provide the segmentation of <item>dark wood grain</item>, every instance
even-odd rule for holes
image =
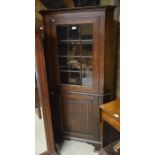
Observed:
[[[43,114],[45,129],[46,139],[47,147],[47,151],[43,153],[49,155],[57,155],[56,151],[55,150],[55,145],[53,136],[53,132],[52,121],[50,109],[50,104],[48,90],[47,80],[46,75],[46,71],[44,57],[42,42],[42,33],[40,28],[36,28],[35,39],[35,70],[37,78],[38,87],[41,99]]]
[[[45,52],[48,75],[48,82],[50,94],[52,104],[52,114],[53,118],[54,130],[56,137],[84,140],[88,142],[96,144],[100,144],[100,140],[99,123],[97,120],[99,120],[99,113],[97,107],[101,104],[112,100],[114,95],[113,82],[114,78],[113,73],[113,53],[112,49],[113,27],[113,13],[116,6],[105,6],[103,7],[89,7],[70,9],[61,9],[45,10],[40,12],[43,16],[44,23],[45,29]],[[56,31],[56,26],[60,24],[78,24],[81,23],[93,23],[93,85],[89,87],[77,85],[65,85],[60,83],[60,78],[58,64],[57,36]]]
[[[61,106],[61,122],[62,134],[66,135],[70,134],[73,138],[74,137],[73,135],[77,134],[77,138],[82,138],[81,134],[83,133],[83,137],[85,134],[85,138],[88,139],[92,140],[96,139],[97,141],[97,133],[99,133],[94,131],[97,131],[98,118],[94,116],[97,116],[97,108],[98,110],[97,101],[98,103],[97,97],[83,95],[73,94],[65,93],[67,94],[63,94],[59,97],[61,98],[60,102],[62,103]]]
[[[39,12],[43,15],[51,14],[51,12],[59,12],[57,13],[65,11],[67,12],[71,12],[69,11],[73,12],[75,11],[75,12],[79,11],[83,10],[81,11],[87,12],[91,12],[95,10],[95,11],[100,10],[100,11],[107,10],[115,10],[113,9],[117,6],[106,5],[108,6],[90,6],[82,7],[68,8],[53,9],[43,10],[42,10]]]

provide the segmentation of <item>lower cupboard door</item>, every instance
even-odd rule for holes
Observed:
[[[84,95],[74,94],[64,93],[66,94],[62,94],[60,98],[60,111],[61,129],[61,133],[63,137],[70,137],[79,139],[83,139],[89,141],[89,140],[93,141],[98,141],[99,127],[98,107],[98,97]]]

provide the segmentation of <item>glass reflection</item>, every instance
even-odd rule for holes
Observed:
[[[69,39],[79,39],[80,35],[79,34],[79,25],[69,25]]]
[[[83,72],[82,77],[82,85],[87,86],[92,86],[92,72]]]

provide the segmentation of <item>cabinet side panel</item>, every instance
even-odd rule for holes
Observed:
[[[104,59],[105,55],[105,11],[103,11],[102,14],[101,14],[99,19],[100,23],[98,29],[98,35],[99,51],[99,56],[100,54],[99,61],[99,75],[100,73],[99,80],[99,92],[100,94],[104,94],[103,88],[104,84],[104,73],[105,75],[104,70],[104,61],[105,57]]]
[[[105,19],[105,24],[106,22],[105,29],[105,45],[104,50],[105,48],[104,59],[104,94],[109,94],[108,96],[110,97],[107,97],[111,100],[113,99],[114,91],[113,87],[114,83],[114,77],[113,72],[114,68],[113,59],[114,54],[112,49],[113,43],[113,21],[114,23],[113,16],[113,10],[109,10],[106,12]]]

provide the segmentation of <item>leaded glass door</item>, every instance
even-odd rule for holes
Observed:
[[[79,23],[77,18],[76,20],[71,22],[66,20],[61,20],[63,21],[59,20],[55,24],[56,47],[57,53],[58,65],[59,85],[61,90],[69,90],[71,87],[73,91],[88,91],[93,92],[97,91],[98,87],[98,66],[99,68],[98,60],[97,39],[97,32],[96,25],[95,25],[97,21],[96,19],[79,19]]]

